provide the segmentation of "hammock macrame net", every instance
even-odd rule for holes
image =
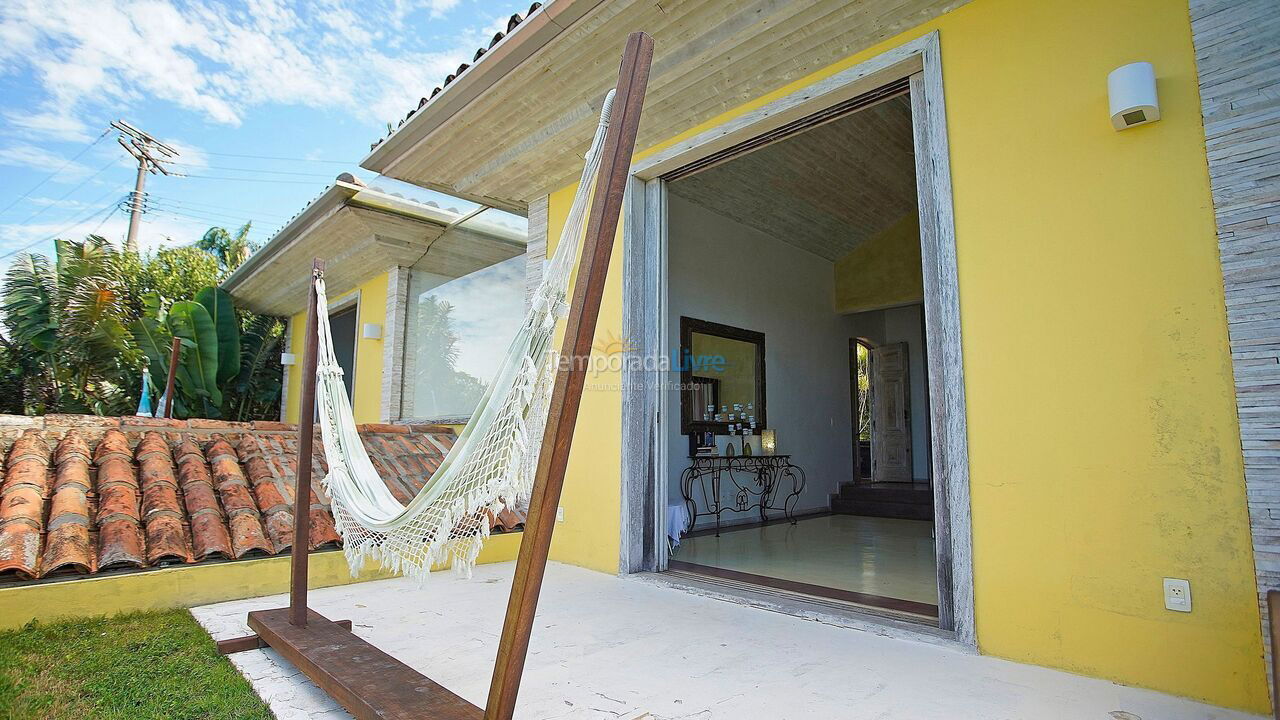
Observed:
[[[390,569],[422,580],[434,566],[449,563],[462,574],[469,574],[491,526],[490,513],[526,504],[533,485],[556,369],[556,354],[551,342],[557,320],[567,314],[566,298],[570,276],[581,244],[584,224],[613,98],[612,90],[605,100],[599,124],[585,161],[581,179],[558,245],[531,302],[530,308],[506,353],[502,365],[443,463],[407,505],[396,499],[371,462],[359,437],[333,345],[323,276],[314,277],[318,315],[317,401],[318,419],[329,471],[323,481],[351,571],[356,574],[370,558]]]

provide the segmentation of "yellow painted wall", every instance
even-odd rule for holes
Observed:
[[[285,556],[243,561],[182,566],[135,573],[93,576],[67,581],[15,585],[0,589],[0,631],[17,628],[33,620],[50,621],[63,617],[77,617],[194,606],[230,600],[288,592],[290,559]],[[392,577],[390,573],[380,570],[365,570],[357,579],[351,576],[342,552],[318,552],[309,558],[309,587],[318,588]],[[518,551],[521,533],[493,535],[482,550],[477,562],[499,562],[513,559]]]
[[[837,313],[852,313],[922,302],[923,286],[918,214],[910,214],[885,230],[859,244],[855,249],[835,262],[835,309]]]
[[[353,413],[356,423],[375,423],[380,421],[381,388],[383,367],[383,339],[367,339],[360,337],[360,326],[367,322],[383,326],[383,337],[386,337],[386,298],[388,279],[387,273],[383,272],[362,283],[355,289],[340,296],[330,298],[329,305],[333,307],[356,293],[360,293],[357,326],[356,373],[353,397]],[[297,423],[301,381],[301,367],[307,314],[303,312],[292,317],[291,348],[299,363],[289,370],[285,421]]]
[[[556,525],[550,559],[574,564],[603,572],[617,573],[619,565],[621,521],[621,412],[620,373],[605,370],[589,375],[586,381],[566,474],[561,506],[564,510],[564,521]],[[621,336],[622,236],[620,223],[603,296],[593,348],[616,347]],[[553,253],[566,219],[576,188],[575,184],[550,195],[548,215],[548,256]],[[564,338],[562,323],[555,340],[557,349]]]
[[[654,152],[932,30],[940,30],[953,176],[969,431],[978,640],[982,652],[1261,712],[1268,708],[1223,297],[1187,6],[1167,0],[1044,2],[974,0],[965,6],[673,137],[641,154]],[[574,444],[554,558],[610,572],[616,571],[619,532],[620,394],[615,390],[587,391]],[[1116,133],[1107,117],[1106,76],[1112,68],[1138,59],[1156,64],[1164,120]],[[615,252],[597,338],[620,337],[621,246]],[[1163,609],[1161,577],[1190,579],[1195,612],[1175,613]],[[551,238],[559,232],[573,190],[569,187],[551,196]]]

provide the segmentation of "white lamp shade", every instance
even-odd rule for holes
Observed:
[[[297,361],[294,353],[285,352],[280,355],[280,362],[282,365],[289,366],[295,365]]]
[[[382,339],[382,326],[375,323],[364,323],[362,326],[361,336],[365,339]]]

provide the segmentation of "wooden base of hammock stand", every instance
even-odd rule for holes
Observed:
[[[549,410],[549,414],[486,708],[482,710],[354,635],[348,623],[332,622],[306,607],[308,554],[305,544],[294,544],[289,607],[249,613],[249,625],[258,635],[224,642],[240,650],[269,644],[357,718],[414,718],[436,720],[512,720],[541,587],[587,370],[596,324],[634,147],[653,51],[653,40],[639,31],[629,36],[622,59],[610,123],[601,149],[602,159],[585,233],[581,259]],[[310,484],[318,342],[317,299],[313,282],[308,307],[306,344],[302,372],[295,511],[295,538],[309,537]],[[324,262],[316,258],[312,274],[323,274]]]

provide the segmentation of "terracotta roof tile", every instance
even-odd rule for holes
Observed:
[[[153,567],[213,559],[234,559],[287,552],[294,543],[293,506],[297,427],[276,422],[235,423],[211,420],[175,420],[57,415],[28,417],[0,416],[0,474],[0,582],[26,581],[55,575]],[[456,438],[447,426],[373,424],[359,427],[367,450],[397,498],[411,499],[436,469]],[[319,441],[311,460],[316,479],[310,503],[310,549],[340,546],[326,496],[317,480],[328,470]],[[495,532],[520,529],[523,512],[487,513]]]
[[[169,444],[159,432],[147,432],[136,449],[142,495],[142,512],[145,530],[147,563],[155,565],[165,561],[192,562],[192,553],[185,525],[186,515],[182,507]]]
[[[252,495],[246,478],[239,464],[238,457],[225,438],[219,436],[205,450],[220,498],[227,513],[234,557],[241,558],[254,552],[274,554],[276,550],[267,538],[258,507]]]
[[[230,535],[227,527],[225,515],[215,493],[211,475],[200,446],[188,436],[183,436],[177,448],[178,476],[190,525],[194,559],[203,559],[211,557],[233,558]]]
[[[44,577],[63,570],[90,573],[96,568],[96,559],[91,545],[89,498],[91,487],[90,463],[91,457],[89,446],[79,431],[73,430],[64,435],[55,452],[56,472],[50,507],[46,540],[40,576]]]
[[[138,479],[133,467],[131,450],[124,432],[114,428],[107,431],[98,445],[93,459],[98,468],[97,491],[99,501],[96,521],[98,529],[98,568],[103,569],[120,566],[142,567],[146,565],[144,540],[142,530]]]
[[[43,522],[44,499],[50,458],[49,446],[37,431],[27,430],[14,443],[10,450],[6,464],[5,481],[0,493],[0,572],[12,571],[24,577],[36,577],[38,570]]]

